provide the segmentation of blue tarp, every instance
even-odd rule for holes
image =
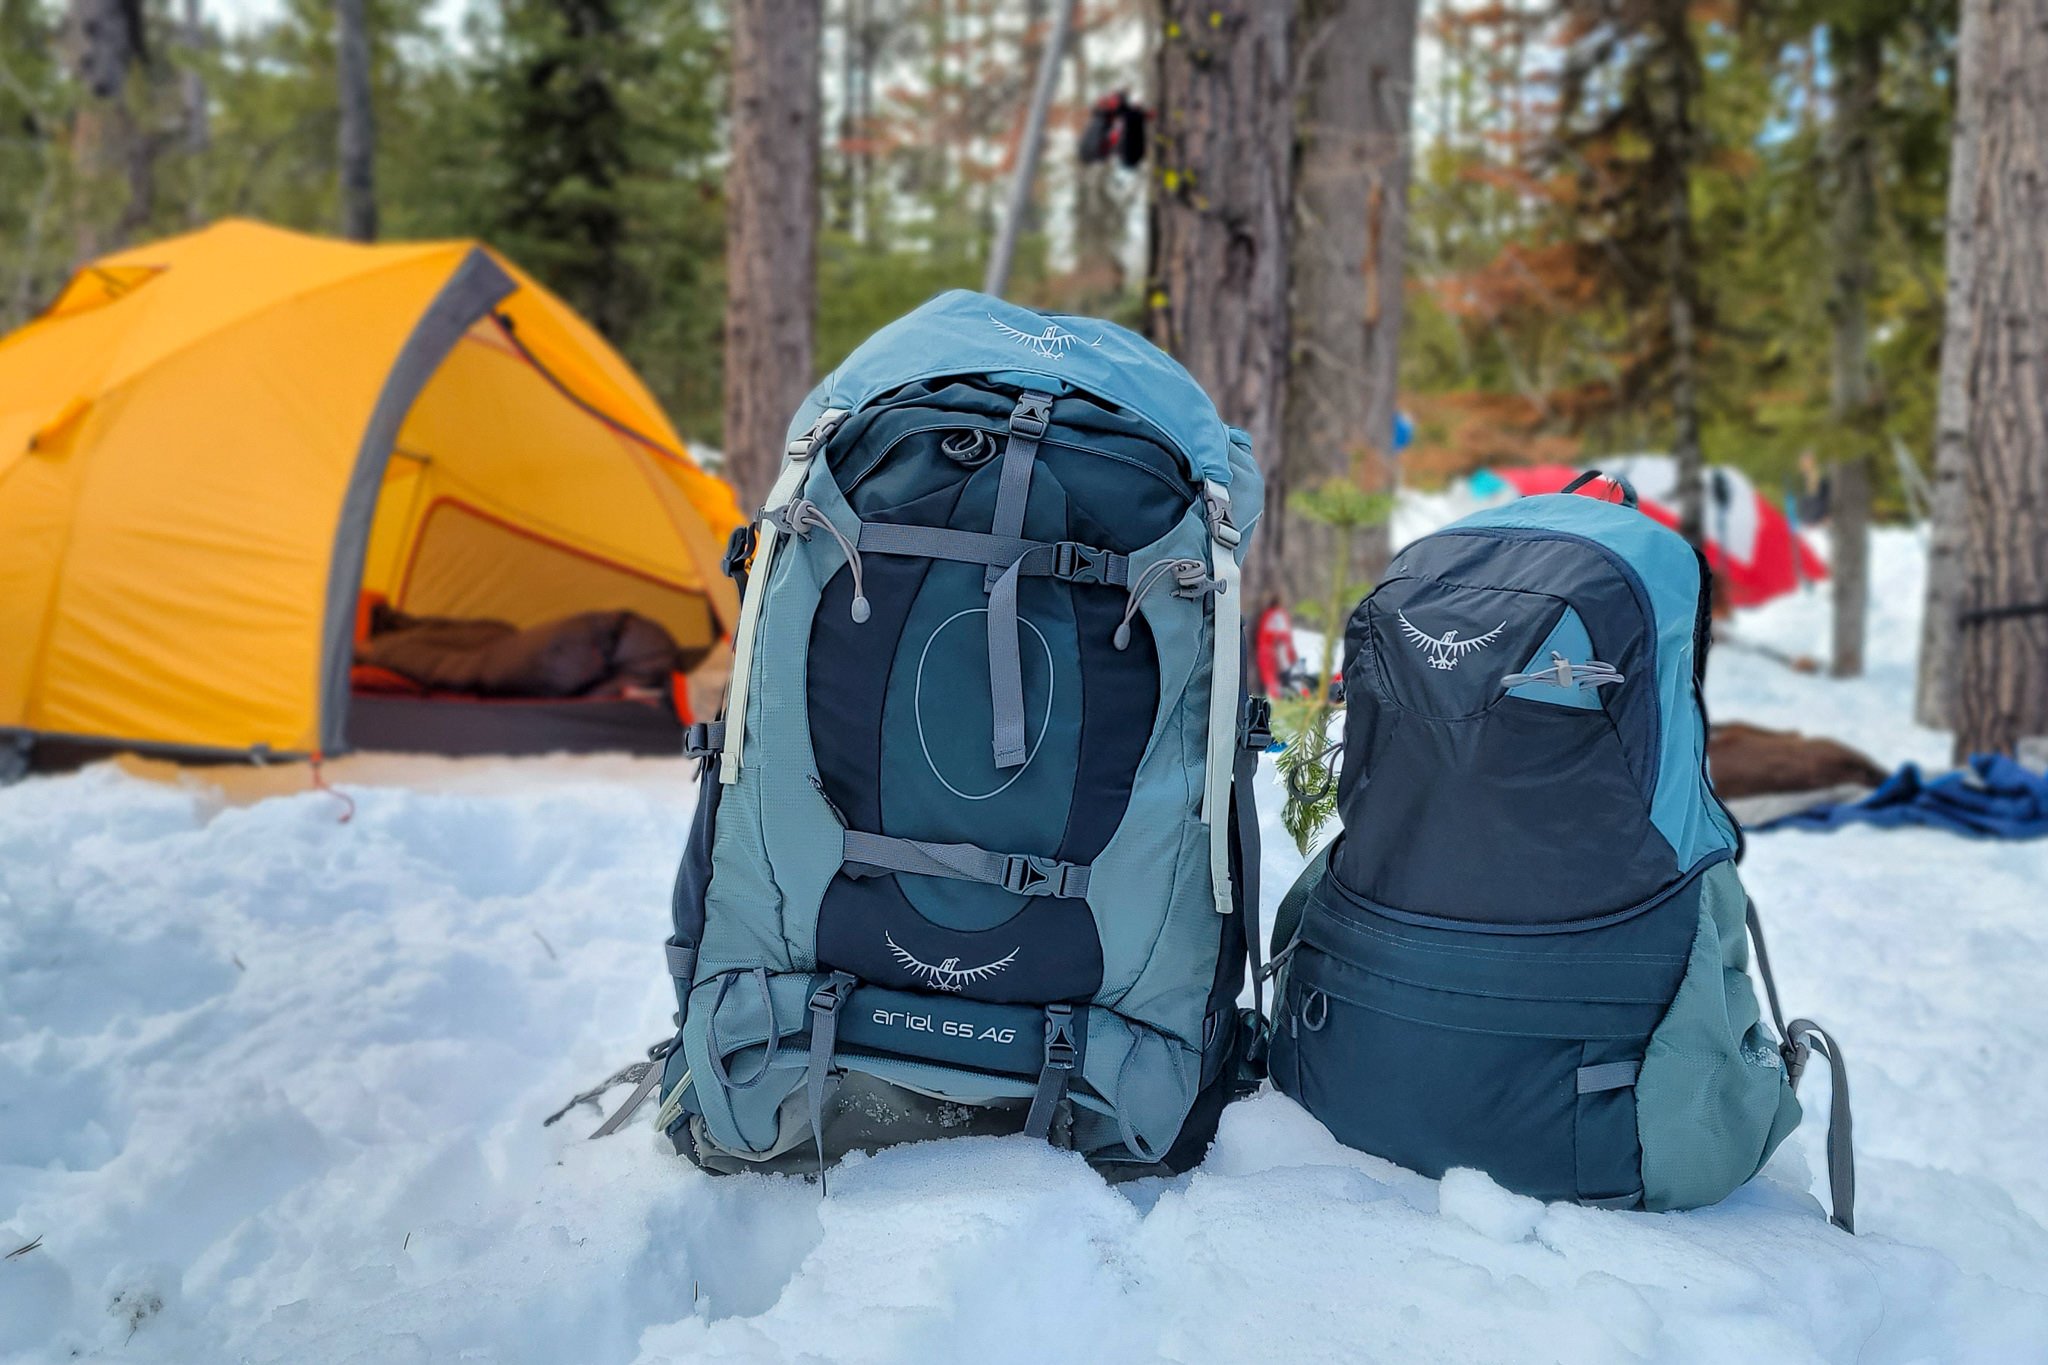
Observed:
[[[1867,797],[1857,802],[1817,807],[1768,822],[1758,830],[1789,828],[1830,830],[1854,823],[1888,826],[1918,825],[1944,829],[1969,837],[2012,839],[2048,836],[2048,773],[2036,774],[2008,756],[1973,755],[1967,767],[1927,780],[1915,764],[1906,764]]]

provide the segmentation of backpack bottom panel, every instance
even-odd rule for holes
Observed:
[[[689,1078],[681,1110],[667,1130],[679,1153],[710,1171],[816,1171],[820,1137],[827,1165],[845,1154],[938,1137],[1022,1133],[1045,1054],[1045,1011],[1035,1007],[857,985],[839,1011],[818,1136],[812,1135],[809,1091],[812,993],[825,978],[807,973],[738,972],[700,982],[692,991],[680,1047],[669,1061],[665,1092]],[[1075,1006],[1080,1054],[1051,1136],[1056,1145],[1074,1148],[1112,1179],[1164,1173],[1196,1164],[1213,1137],[1220,1109],[1241,1082],[1238,1053],[1249,1037],[1233,1008],[1217,1015],[1200,1051],[1099,1006]]]

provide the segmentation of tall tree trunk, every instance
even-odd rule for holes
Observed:
[[[68,67],[83,93],[73,124],[71,158],[76,170],[73,213],[77,257],[81,262],[123,245],[149,218],[154,199],[154,149],[134,110],[133,76],[144,63],[146,35],[141,0],[69,0],[64,40]]]
[[[820,119],[819,84],[821,0],[735,0],[732,11],[732,91],[731,164],[727,182],[727,309],[724,372],[724,439],[727,471],[746,508],[757,508],[767,493],[784,451],[787,423],[812,382]]]
[[[339,120],[338,143],[340,194],[340,229],[343,237],[362,242],[374,241],[379,231],[374,175],[375,139],[371,86],[371,46],[367,0],[335,0],[335,34]]]
[[[1653,37],[1657,50],[1652,60],[1654,128],[1653,174],[1660,178],[1665,202],[1662,269],[1667,311],[1665,339],[1669,355],[1669,387],[1673,426],[1672,453],[1677,467],[1679,532],[1694,545],[1704,544],[1704,498],[1698,367],[1701,298],[1696,239],[1690,201],[1690,175],[1697,153],[1694,107],[1700,72],[1686,0],[1658,0]]]
[[[1831,484],[1833,631],[1830,672],[1838,678],[1860,677],[1864,668],[1874,447],[1879,435],[1868,355],[1868,296],[1873,283],[1871,252],[1877,228],[1875,119],[1883,64],[1883,40],[1872,24],[1859,31],[1831,27],[1829,49],[1837,68],[1833,121],[1835,180],[1830,252],[1834,262],[1831,416],[1843,439],[1854,444],[1836,460]]]
[[[1955,725],[1955,682],[1960,644],[1958,622],[1965,594],[1963,554],[1967,534],[1966,487],[1970,456],[1970,313],[1974,292],[1977,186],[1980,140],[1989,71],[1987,6],[1979,0],[1963,0],[1957,44],[1957,69],[1944,249],[1947,290],[1937,398],[1935,469],[1930,510],[1931,535],[1916,692],[1916,719],[1930,728],[1947,729]]]
[[[1148,306],[1153,337],[1181,360],[1215,400],[1224,419],[1246,431],[1269,480],[1282,462],[1282,423],[1289,357],[1289,255],[1293,126],[1292,3],[1164,0],[1155,85],[1154,156],[1157,180]],[[1271,495],[1245,583],[1247,614],[1280,585],[1279,564],[1264,547],[1283,538],[1284,504]]]
[[[1975,226],[1967,338],[1946,340],[1969,348],[1968,466],[1965,479],[1964,602],[1958,660],[1956,754],[2012,750],[2021,738],[2048,734],[2048,31],[2037,0],[1970,0],[1982,5],[1984,97],[1974,200]]]
[[[1352,479],[1369,492],[1391,492],[1399,479],[1393,445],[1404,278],[1417,3],[1413,0],[1303,0],[1300,10],[1300,77],[1291,252],[1292,348],[1281,459],[1267,462],[1269,503],[1277,512],[1289,494],[1335,477]],[[1331,569],[1330,528],[1303,519],[1269,516],[1258,545],[1264,585],[1294,603],[1327,590]],[[1383,573],[1391,550],[1387,525],[1353,533],[1346,578],[1360,586]]]

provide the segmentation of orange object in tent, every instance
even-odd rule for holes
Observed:
[[[686,651],[714,643],[738,616],[734,590],[717,565],[740,515],[729,487],[698,468],[638,376],[575,312],[487,248],[469,241],[359,246],[232,220],[187,235],[117,253],[83,268],[44,315],[0,341],[0,733],[218,756],[343,752],[358,598],[375,593],[411,614],[497,618],[525,626],[578,611],[627,608],[660,621]]]

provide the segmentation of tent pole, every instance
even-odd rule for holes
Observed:
[[[983,291],[1000,298],[1006,291],[1022,221],[1027,214],[1043,144],[1049,111],[1057,83],[1058,72],[1072,29],[1077,0],[1057,0],[1053,30],[1042,51],[1029,111],[1020,140],[1006,208],[995,245],[988,260]]]

